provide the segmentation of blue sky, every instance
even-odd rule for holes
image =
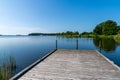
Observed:
[[[7,35],[16,34],[27,34],[33,32],[41,32],[45,33],[69,31],[78,31],[80,32],[87,31],[89,32],[93,30],[95,26],[101,22],[108,20],[112,20],[116,21],[120,26],[120,0],[0,0],[0,34],[9,34]]]

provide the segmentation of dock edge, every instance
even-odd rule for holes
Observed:
[[[113,66],[119,70],[120,72],[120,67],[116,65],[113,61],[110,60],[97,50],[94,50],[107,61],[111,64],[113,65],[111,66]]]
[[[22,76],[27,72],[33,68],[35,66],[41,62],[53,53],[58,49],[55,49],[53,50],[46,55],[44,56],[40,59],[39,59],[24,69],[11,78],[8,80],[16,80],[20,78]]]

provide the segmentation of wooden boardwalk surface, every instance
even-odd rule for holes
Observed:
[[[41,62],[37,65],[22,76],[19,80],[120,80],[120,72],[119,68],[118,68],[112,64],[108,61],[96,51],[94,50],[57,50],[43,61]]]

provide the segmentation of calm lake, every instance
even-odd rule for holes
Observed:
[[[77,38],[67,38],[63,37],[49,36],[0,36],[0,62],[2,62],[4,56],[5,57],[7,58],[10,54],[11,55],[14,57],[17,66],[15,71],[14,72],[15,74],[19,72],[29,65],[36,61],[38,59],[42,57],[48,53],[52,50],[55,49],[55,42],[57,38],[58,44],[58,49],[76,49],[76,42]],[[78,49],[81,50],[97,50],[101,52],[101,53],[112,61],[120,67],[120,45],[115,42],[114,39],[101,39],[95,38],[97,39],[89,38],[78,38]],[[101,40],[101,50],[99,47],[99,43]]]

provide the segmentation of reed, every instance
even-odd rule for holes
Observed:
[[[0,68],[0,80],[7,80],[13,76],[13,70],[17,69],[16,68],[16,62],[13,56],[12,57],[11,55],[7,58],[4,57],[1,61]]]

